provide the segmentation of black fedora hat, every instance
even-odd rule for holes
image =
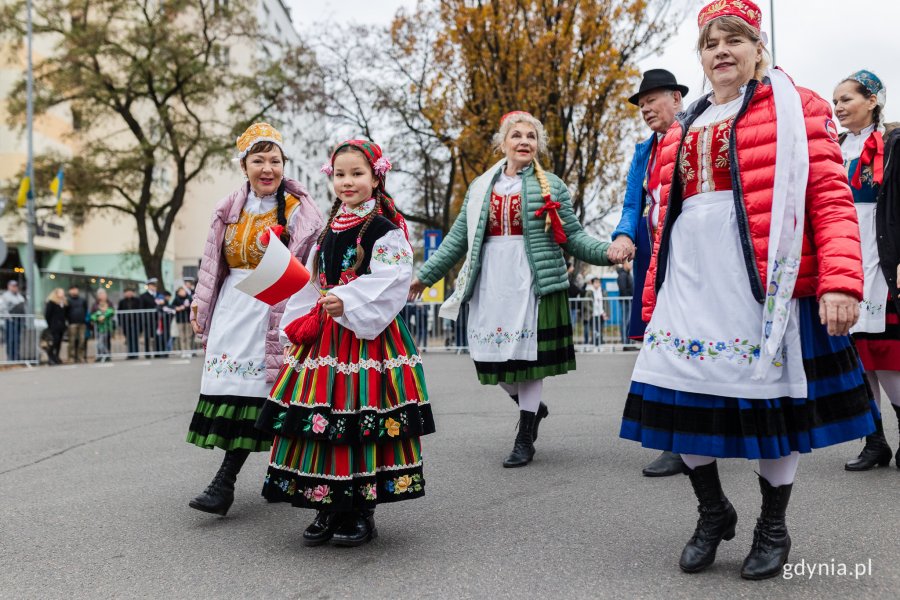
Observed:
[[[685,97],[689,90],[686,86],[679,84],[672,73],[664,69],[652,69],[645,72],[639,88],[638,92],[629,98],[627,102],[637,106],[641,95],[656,89],[666,89],[678,91]]]

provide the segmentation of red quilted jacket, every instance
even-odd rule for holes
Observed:
[[[862,300],[863,278],[859,230],[855,208],[845,171],[829,104],[812,91],[798,87],[805,117],[809,148],[810,169],[806,197],[806,217],[801,264],[793,297],[820,296],[827,292],[845,292]],[[775,105],[771,85],[751,80],[747,97],[732,129],[730,146],[732,186],[746,268],[753,296],[761,303],[765,299],[768,246],[775,167],[776,141]],[[682,184],[675,168],[684,131],[708,106],[708,100],[701,100],[677,119],[660,144],[661,180],[660,229],[654,240],[653,254],[643,292],[643,320],[648,323],[656,303],[657,292],[664,281],[670,231],[682,207]]]

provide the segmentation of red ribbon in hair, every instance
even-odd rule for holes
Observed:
[[[548,228],[552,230],[554,241],[559,244],[566,244],[567,238],[558,211],[561,206],[559,202],[553,201],[549,193],[543,196],[544,201],[544,205],[535,212],[535,216],[539,218],[545,214],[548,222]]]
[[[884,153],[884,146],[882,134],[878,131],[874,131],[865,142],[864,146],[859,159],[856,171],[851,181],[851,186],[857,189],[861,189],[861,175],[863,167],[871,165],[873,170],[873,177],[875,185],[881,185],[883,181]]]

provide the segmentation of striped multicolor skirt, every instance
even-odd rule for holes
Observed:
[[[681,453],[724,458],[775,459],[796,451],[802,453],[862,437],[874,431],[873,415],[878,414],[856,350],[848,336],[830,336],[819,320],[817,303],[811,298],[804,298],[799,303],[801,345],[808,392],[807,398],[779,398],[754,400],[677,391],[633,381],[626,403],[620,433],[622,438],[641,442],[644,447]]]
[[[537,330],[538,350],[536,360],[508,360],[504,362],[484,362],[474,361],[479,381],[483,384],[514,383],[545,378],[550,376],[564,374],[576,368],[573,335],[567,295],[565,291],[550,294],[541,298],[538,308],[538,326]]]
[[[413,499],[425,494],[420,436],[435,432],[420,356],[402,318],[398,317],[375,340],[360,340],[352,332],[326,317],[319,341],[309,347],[293,346],[257,422],[257,428],[276,434],[262,494],[270,501],[287,502],[299,507],[343,511],[371,508],[380,503]]]
[[[897,304],[893,298],[889,297],[886,306],[886,324],[885,331],[880,333],[855,333],[853,337],[865,369],[869,371],[881,370],[900,371],[900,317],[897,310]]]

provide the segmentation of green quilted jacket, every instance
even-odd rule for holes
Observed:
[[[531,165],[521,172],[523,183],[522,191],[523,197],[524,240],[528,259],[534,279],[535,294],[539,297],[568,289],[567,267],[562,250],[586,262],[597,265],[608,265],[607,250],[610,244],[596,239],[585,233],[574,213],[569,191],[564,183],[555,175],[546,173],[553,199],[561,204],[559,212],[568,241],[561,246],[555,242],[550,231],[545,231],[545,217],[535,217],[535,212],[544,205],[539,182]],[[431,285],[443,278],[454,265],[466,256],[468,248],[467,213],[469,196],[467,192],[461,211],[438,250],[419,270],[417,277],[424,284]],[[500,171],[499,169],[493,183],[488,189],[475,235],[473,256],[479,259],[470,265],[471,272],[462,301],[468,301],[472,296],[481,266],[481,253],[490,207],[490,195]]]

